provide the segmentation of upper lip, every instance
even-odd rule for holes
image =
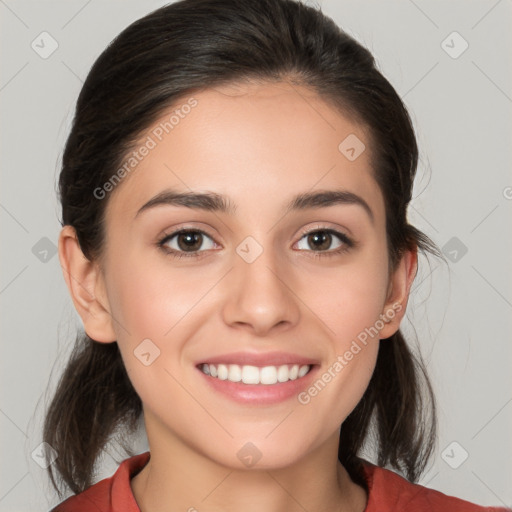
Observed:
[[[208,357],[198,362],[198,366],[202,364],[235,364],[240,366],[249,365],[259,367],[271,366],[290,365],[294,364],[303,365],[310,365],[317,364],[317,360],[291,353],[281,352],[254,353],[244,352],[235,352],[216,356]]]

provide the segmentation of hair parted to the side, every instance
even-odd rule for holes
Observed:
[[[93,192],[111,178],[141,135],[165,110],[197,91],[223,84],[252,80],[285,81],[311,88],[333,106],[368,129],[371,139],[372,169],[385,199],[387,237],[391,267],[397,263],[405,249],[439,253],[428,237],[407,223],[406,215],[418,161],[418,149],[410,117],[397,93],[376,67],[372,54],[318,10],[293,0],[182,0],[158,9],[128,26],[101,54],[89,72],[78,99],[72,127],[64,149],[58,192],[62,206],[62,225],[74,226],[83,253],[90,261],[101,257],[105,242],[104,215],[109,196],[99,200]],[[63,483],[76,494],[91,486],[95,462],[116,428],[133,428],[142,411],[142,404],[126,373],[117,344],[97,343],[84,334],[77,336],[76,345],[47,410],[43,438],[60,456],[47,468],[53,485],[61,496]],[[400,332],[381,342],[375,372],[361,401],[341,426],[339,458],[354,479],[361,483],[359,450],[372,430],[378,442],[378,464],[396,468],[416,482],[431,455],[436,434],[435,400],[422,363],[414,357]]]

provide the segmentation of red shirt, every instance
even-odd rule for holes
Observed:
[[[483,507],[410,482],[393,472],[366,462],[364,466],[364,475],[369,489],[367,506],[365,512],[469,512],[489,512],[508,511],[512,510],[498,507]],[[90,487],[80,494],[72,496],[49,512],[140,512],[130,486],[130,479],[138,473],[146,464],[149,460],[150,453],[146,452],[127,459],[121,463],[113,476],[104,479]]]

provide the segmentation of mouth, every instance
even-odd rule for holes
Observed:
[[[250,365],[201,363],[198,367],[204,374],[218,380],[249,385],[264,385],[268,386],[280,383],[284,384],[289,381],[295,381],[307,375],[311,370],[314,365],[306,364],[285,364],[277,366],[270,365],[261,367]]]
[[[278,404],[296,398],[299,393],[309,386],[319,371],[321,366],[319,360],[288,352],[273,352],[259,353],[246,351],[213,356],[197,361],[195,365],[197,372],[209,390],[230,400],[246,406],[268,406]]]

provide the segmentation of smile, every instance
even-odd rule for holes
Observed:
[[[283,383],[296,380],[308,374],[311,369],[312,365],[301,365],[297,364],[259,367],[250,365],[224,364],[210,364],[204,363],[199,367],[203,373],[219,380],[227,380],[231,382],[253,385],[272,385],[278,383]]]

